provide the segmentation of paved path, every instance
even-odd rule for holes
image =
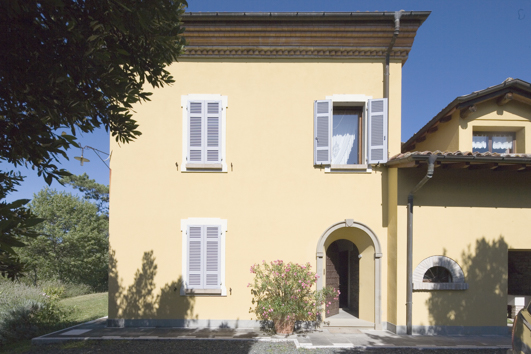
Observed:
[[[505,336],[450,336],[398,335],[385,331],[368,330],[343,327],[331,327],[312,332],[285,336],[272,335],[258,330],[221,328],[213,329],[159,328],[106,328],[106,317],[96,320],[39,337],[32,340],[33,344],[42,344],[75,340],[88,340],[92,339],[103,340],[173,340],[198,339],[272,341],[292,341],[299,348],[398,348],[435,349],[442,348],[465,349],[510,349],[511,339],[509,334]]]

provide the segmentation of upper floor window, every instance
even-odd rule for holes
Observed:
[[[472,146],[473,152],[477,152],[482,153],[486,152],[499,153],[514,153],[515,149],[515,134],[508,132],[473,132],[473,142]]]
[[[225,154],[225,127],[227,100],[227,96],[215,95],[187,95],[181,97],[181,103],[183,110],[183,162],[182,171],[196,170],[213,171],[226,171]]]
[[[335,95],[325,100],[314,101],[314,164],[327,166],[332,169],[340,169],[356,167],[368,168],[367,164],[387,163],[387,99],[374,99],[361,95]]]

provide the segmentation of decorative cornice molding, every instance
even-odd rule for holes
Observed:
[[[182,58],[259,58],[342,59],[360,58],[365,59],[383,59],[392,40],[394,31],[394,13],[194,13],[183,16],[185,31],[184,36],[188,44]],[[418,28],[430,13],[404,13],[401,19],[400,31],[391,54],[391,58],[405,63],[412,45]]]
[[[308,47],[253,47],[249,48],[243,47],[216,47],[188,46],[180,57],[183,58],[195,58],[199,57],[208,58],[297,58],[301,59],[316,58],[339,58],[344,59],[353,58],[380,59],[385,58],[386,51],[380,49],[366,48]],[[408,56],[408,50],[402,49],[396,49],[391,51],[391,58],[405,61]]]

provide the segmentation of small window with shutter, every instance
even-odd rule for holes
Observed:
[[[373,99],[360,95],[334,95],[330,99],[314,101],[314,165],[321,166],[327,166],[327,169],[367,169],[369,164],[387,163],[388,150],[387,145],[387,99]]]
[[[226,220],[218,219],[192,218],[190,219],[185,219],[181,221],[181,229],[183,233],[183,287],[181,290],[181,295],[226,295],[226,289],[224,285],[224,235],[226,231]]]
[[[227,106],[227,97],[219,95],[186,95],[181,98],[183,110],[183,158],[182,171],[209,171],[214,172],[218,171],[226,172],[225,153],[225,110]]]

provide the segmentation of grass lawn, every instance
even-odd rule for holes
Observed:
[[[74,309],[63,322],[57,324],[57,328],[53,330],[57,330],[83,323],[88,321],[107,316],[108,310],[108,293],[96,293],[65,299],[60,301],[60,305],[70,309],[74,308]],[[31,340],[26,340],[20,342],[11,344],[4,347],[0,347],[0,353],[24,353],[31,350],[39,350],[31,347]]]
[[[70,314],[66,320],[66,322],[70,322],[74,325],[106,316],[108,312],[108,293],[98,293],[94,294],[90,294],[66,299],[60,301],[60,304],[69,308],[75,308],[75,310]]]

